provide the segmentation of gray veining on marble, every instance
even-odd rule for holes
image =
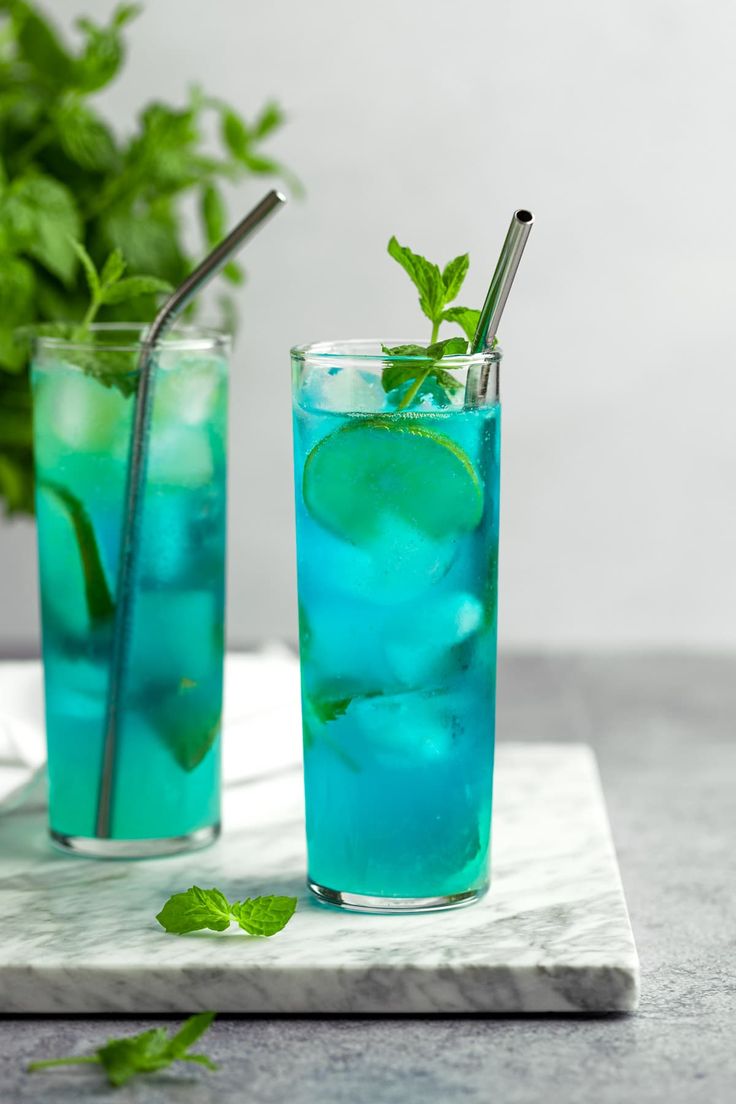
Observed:
[[[305,894],[301,780],[298,770],[227,791],[223,840],[206,852],[147,863],[98,863],[57,855],[48,849],[42,812],[18,812],[0,820],[0,1010],[9,1012],[190,1012],[201,1007],[233,1012],[598,1012],[634,1010],[638,999],[638,966],[593,754],[583,745],[505,745],[498,748],[492,890],[481,904],[453,912],[397,917],[355,915],[317,906]],[[233,929],[231,934],[198,933],[181,938],[164,934],[153,918],[168,895],[192,884],[217,885],[234,898],[268,891],[299,894],[299,909],[287,930],[270,940],[252,940]]]

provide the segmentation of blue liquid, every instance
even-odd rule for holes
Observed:
[[[482,519],[472,531],[431,537],[399,516],[386,515],[379,536],[367,546],[343,538],[316,519],[303,501],[304,464],[317,443],[361,417],[296,408],[294,425],[296,501],[307,841],[310,880],[330,890],[374,897],[444,897],[486,889],[488,879],[494,735],[499,468],[499,408],[390,415],[395,425],[403,421],[451,441],[466,455],[479,479],[483,496]],[[453,488],[439,483],[436,490],[438,512]]]
[[[116,839],[162,839],[184,835],[218,823],[224,615],[226,367],[221,359],[183,360],[161,372],[155,395],[151,447],[115,775],[111,838]],[[84,552],[64,494],[71,494],[87,516],[104,577],[114,598],[132,400],[61,362],[36,364],[33,371],[38,530],[46,701],[51,829],[64,836],[95,837],[113,618],[93,615],[85,583]]]

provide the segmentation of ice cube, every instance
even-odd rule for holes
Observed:
[[[150,484],[187,486],[192,487],[208,483],[212,479],[214,468],[212,449],[207,432],[190,426],[173,424],[167,426],[155,427],[150,439],[148,476]]]
[[[417,693],[355,697],[342,718],[334,722],[335,726],[341,724],[353,727],[355,748],[363,751],[363,756],[388,766],[412,768],[430,764],[445,758],[452,751],[452,730],[441,698]]]
[[[78,370],[59,366],[57,371],[43,372],[37,383],[34,404],[40,462],[53,461],[52,453],[61,445],[61,451],[90,452],[113,454],[127,447],[129,425],[132,407],[131,401],[114,388],[109,388]]]
[[[385,627],[384,650],[391,672],[404,686],[417,688],[435,685],[446,678],[457,664],[457,647],[481,629],[484,614],[482,602],[470,592],[458,592],[425,598],[397,616]]]
[[[385,396],[379,376],[366,371],[356,370],[353,364],[345,367],[335,366],[327,370],[311,370],[303,381],[299,397],[300,406],[307,409],[333,411],[340,413],[381,411],[385,405]]]
[[[417,598],[423,594],[447,573],[456,555],[454,542],[436,540],[413,528],[401,519],[391,516],[370,544],[355,545],[315,524],[302,539],[302,562],[300,566],[300,578],[309,576],[326,591],[331,590],[347,597],[364,599],[378,606],[390,606]]]
[[[154,426],[158,428],[169,424],[200,425],[209,422],[215,417],[219,404],[224,402],[226,383],[224,362],[214,358],[180,358],[167,367],[165,361],[157,379],[154,404]]]

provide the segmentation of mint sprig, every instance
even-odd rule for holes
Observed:
[[[183,934],[205,929],[221,932],[228,929],[233,918],[248,935],[270,937],[283,929],[292,917],[297,907],[297,898],[284,896],[260,896],[230,903],[220,890],[213,888],[208,890],[193,886],[184,892],[172,895],[155,918],[168,933]]]
[[[457,305],[449,306],[460,292],[469,268],[469,254],[461,254],[449,262],[443,269],[400,243],[393,235],[388,244],[388,252],[404,269],[419,293],[420,308],[432,324],[430,340],[427,346],[415,344],[390,347],[382,344],[382,350],[390,359],[383,371],[382,384],[387,393],[404,389],[399,398],[398,409],[405,409],[418,397],[430,393],[439,405],[448,405],[451,393],[462,387],[460,382],[438,363],[445,357],[465,354],[474,335],[481,311]],[[437,340],[442,322],[458,324],[467,336]]]
[[[27,1068],[30,1073],[55,1067],[85,1064],[96,1064],[102,1067],[111,1086],[120,1087],[139,1074],[156,1072],[169,1067],[176,1061],[181,1061],[198,1064],[210,1070],[216,1070],[217,1066],[206,1054],[190,1053],[190,1048],[209,1028],[215,1017],[216,1012],[203,1012],[190,1017],[172,1037],[164,1027],[153,1028],[134,1036],[111,1039],[90,1056],[73,1056],[31,1062]]]
[[[103,305],[118,305],[145,295],[158,294],[171,291],[173,286],[167,281],[151,275],[139,275],[123,278],[127,265],[121,249],[117,248],[110,253],[99,272],[82,242],[72,239],[72,246],[82,265],[90,294],[90,302],[80,324],[75,331],[75,338],[80,341],[88,336],[90,328]]]

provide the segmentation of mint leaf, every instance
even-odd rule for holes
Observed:
[[[110,1085],[120,1088],[138,1074],[155,1072],[167,1068],[177,1061],[194,1062],[214,1071],[218,1067],[206,1054],[189,1054],[189,1048],[210,1026],[216,1015],[213,1011],[191,1016],[171,1038],[164,1027],[153,1028],[131,1037],[111,1039],[90,1056],[75,1056],[31,1062],[26,1069],[31,1072],[62,1066],[85,1064],[95,1064],[103,1067]]]
[[[271,101],[266,104],[256,119],[253,128],[253,136],[257,139],[261,139],[266,137],[276,129],[280,128],[286,120],[284,113],[278,103]]]
[[[102,286],[106,287],[114,283],[121,278],[127,266],[121,248],[116,248],[110,253],[105,262],[99,276],[99,281]]]
[[[478,324],[481,311],[459,306],[448,308],[443,312],[442,319],[446,321],[458,323],[465,333],[469,341],[473,341]]]
[[[15,180],[8,190],[6,204],[8,215],[15,228],[17,249],[38,262],[67,286],[71,284],[76,268],[76,255],[70,239],[79,237],[81,223],[75,200],[70,190],[52,177],[40,174],[28,174]]]
[[[216,1012],[204,1012],[192,1016],[188,1019],[169,1041],[169,1050],[178,1057],[183,1056],[193,1044],[208,1030],[216,1016]]]
[[[438,362],[445,356],[464,354],[467,349],[467,342],[461,338],[449,338],[426,346],[410,345],[391,347],[382,346],[382,352],[393,358],[382,372],[382,385],[387,394],[408,385],[400,400],[397,409],[405,409],[415,398],[430,395],[440,405],[447,405],[449,401],[448,393],[458,390],[462,385],[447,371],[438,367]]]
[[[448,263],[442,273],[442,278],[445,291],[445,303],[450,302],[455,299],[459,292],[466,277],[469,265],[469,256],[467,253],[457,257]]]
[[[71,237],[70,242],[71,247],[81,262],[90,293],[94,300],[100,293],[100,279],[95,266],[84,245],[80,242]]]
[[[223,141],[233,156],[239,160],[246,156],[251,142],[251,133],[244,120],[233,109],[228,109],[223,112],[221,125]]]
[[[85,92],[94,92],[108,84],[118,73],[124,58],[124,46],[120,32],[124,26],[139,14],[142,9],[138,4],[121,4],[115,10],[107,27],[99,27],[88,18],[78,18],[76,24],[86,39],[84,51],[75,66],[75,84]]]
[[[170,897],[156,918],[163,928],[169,933],[182,934],[204,929],[224,932],[230,925],[231,920],[229,903],[223,894],[217,889],[205,890],[193,885],[185,892],[176,894]]]
[[[115,304],[122,303],[143,295],[166,293],[172,290],[171,285],[166,281],[156,277],[144,276],[134,276],[121,280],[103,289],[101,300],[103,304]]]
[[[73,74],[73,60],[61,43],[52,27],[27,5],[21,7],[22,21],[18,35],[18,44],[25,59],[45,81],[51,81],[57,85],[62,86],[71,82]]]
[[[0,262],[0,301],[1,307],[0,322],[16,324],[28,321],[32,318],[33,299],[36,289],[36,277],[32,265],[22,257],[10,256],[3,256]]]
[[[203,760],[219,736],[221,727],[221,715],[219,709],[214,708],[206,688],[198,688],[196,684],[184,676],[176,690],[172,691],[170,685],[152,686],[151,700],[149,708],[159,738],[170,752],[179,767],[188,772],[194,770]]]
[[[59,483],[44,478],[40,483],[41,487],[50,492],[62,503],[72,524],[80,555],[88,614],[93,627],[97,627],[111,620],[115,609],[113,598],[106,578],[93,525],[85,506],[70,490]]]
[[[205,236],[208,246],[213,247],[219,243],[225,235],[227,224],[224,200],[220,192],[215,185],[210,182],[202,190],[200,198],[200,213],[205,232]]]
[[[73,101],[61,105],[53,117],[56,134],[62,149],[69,159],[82,168],[95,172],[102,172],[111,168],[116,160],[115,144],[110,130],[95,113],[79,102]]]
[[[433,360],[438,360],[445,356],[454,355],[464,355],[467,351],[467,341],[462,338],[454,337],[436,342],[427,347],[426,352]]]
[[[401,245],[393,235],[388,244],[388,252],[405,270],[419,292],[420,308],[433,323],[439,320],[445,301],[445,289],[439,268],[408,248]]]
[[[249,898],[241,903],[236,903],[231,906],[231,912],[241,928],[250,935],[268,937],[272,936],[283,929],[292,917],[297,907],[297,898],[284,896],[261,896],[254,898]]]

